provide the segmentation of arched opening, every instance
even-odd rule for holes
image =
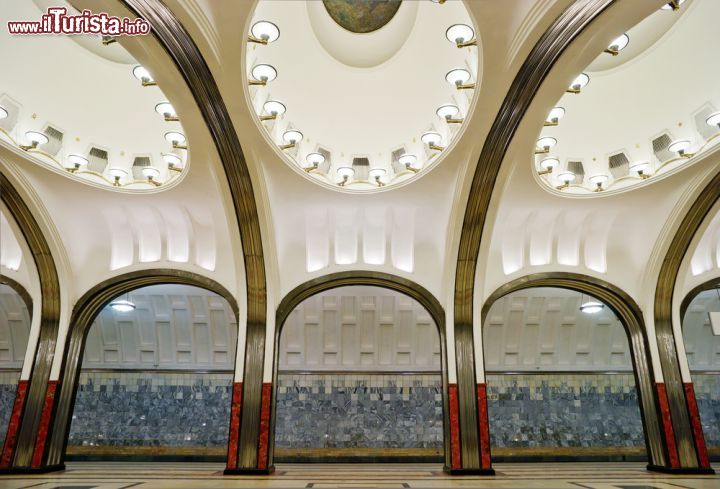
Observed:
[[[3,446],[12,413],[23,363],[28,345],[32,314],[32,300],[23,287],[13,280],[6,277],[0,277],[0,446]]]
[[[715,461],[720,460],[720,279],[716,279],[700,286],[689,293],[682,305],[682,333],[695,396],[702,426],[702,432],[711,460]]]
[[[140,460],[175,459],[224,460],[227,452],[230,405],[237,338],[237,323],[232,306],[220,295],[199,287],[179,284],[158,284],[139,288],[115,297],[97,315],[87,333],[67,445],[67,459]]]
[[[399,278],[376,274],[372,277],[355,274],[337,274],[304,284],[289,294],[278,309],[272,430],[275,460],[279,462],[389,462],[393,461],[444,462],[447,456],[448,424],[446,419],[447,381],[445,357],[444,318],[438,303],[421,287]]]

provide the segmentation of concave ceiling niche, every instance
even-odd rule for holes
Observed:
[[[713,0],[684,0],[667,4],[618,37],[571,83],[566,92],[549,113],[537,140],[533,162],[540,183],[551,192],[571,196],[601,196],[652,183],[663,176],[679,171],[700,160],[714,151],[720,138],[720,86],[716,83],[720,73],[720,65],[714,61],[720,36],[714,21],[720,17],[720,2]]]
[[[246,61],[249,99],[262,132],[279,156],[298,173],[324,186],[346,192],[365,192],[382,190],[417,178],[439,163],[462,133],[465,120],[471,111],[476,82],[479,78],[480,53],[474,24],[462,1],[451,2],[380,0],[359,1],[343,0],[306,1],[288,0],[260,0],[249,25]]]
[[[187,147],[179,116],[153,79],[152,72],[141,66],[114,38],[104,38],[94,35],[10,35],[4,27],[0,33],[0,50],[3,54],[3,68],[0,72],[0,145],[22,151],[31,161],[83,183],[119,191],[139,192],[160,191],[179,182],[187,167]],[[38,21],[49,7],[67,7],[69,16],[79,13],[65,2],[54,0],[6,1],[0,14],[3,26],[8,21]]]

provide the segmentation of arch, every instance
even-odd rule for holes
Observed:
[[[682,321],[689,306],[694,299],[702,292],[706,291],[720,288],[720,276],[711,279],[695,287],[689,291],[683,299],[680,308],[680,317]]]
[[[31,377],[19,383],[11,420],[11,426],[7,433],[0,460],[0,471],[16,467],[30,468],[36,446],[36,440],[45,409],[46,393],[50,389],[49,380],[59,326],[61,304],[60,299],[60,285],[58,273],[48,242],[32,212],[5,174],[0,171],[0,198],[10,214],[15,220],[32,255],[39,278],[41,299],[40,304],[40,330],[35,352]]]
[[[658,406],[655,393],[653,368],[649,352],[649,344],[642,313],[639,307],[629,294],[612,284],[594,277],[581,274],[561,272],[548,272],[523,276],[500,287],[487,298],[482,309],[481,319],[483,325],[492,304],[500,298],[515,291],[538,287],[555,287],[567,289],[591,295],[608,305],[620,320],[627,334],[630,348],[635,381],[638,391],[639,403],[648,457],[650,466],[665,466],[666,455],[664,439],[660,429]]]
[[[177,284],[194,286],[216,293],[228,302],[237,318],[239,314],[237,302],[229,291],[216,281],[192,272],[170,269],[149,269],[127,273],[105,280],[88,291],[77,301],[73,310],[63,356],[60,382],[62,387],[58,396],[51,436],[48,445],[48,465],[59,468],[63,466],[71,418],[74,406],[76,390],[79,379],[87,335],[99,312],[115,298],[123,294],[142,287],[164,284]]]
[[[24,303],[26,307],[31,318],[32,318],[33,307],[33,303],[31,295],[27,291],[21,284],[7,276],[0,276],[0,284],[6,285],[12,289],[20,296]]]
[[[345,271],[322,276],[308,281],[298,286],[284,296],[277,309],[274,336],[273,381],[269,442],[269,463],[272,467],[274,452],[277,377],[279,362],[279,349],[280,335],[286,320],[292,311],[306,299],[321,292],[345,286],[375,286],[399,292],[412,298],[422,305],[430,315],[437,326],[440,338],[441,364],[443,391],[443,422],[445,467],[450,467],[450,435],[448,397],[448,375],[445,324],[445,313],[439,301],[426,289],[420,285],[408,279],[383,272],[367,271]]]
[[[245,338],[246,349],[239,435],[237,465],[241,470],[255,470],[258,466],[258,441],[260,435],[263,369],[264,364],[267,303],[267,282],[259,217],[251,177],[241,144],[229,113],[213,75],[199,48],[181,22],[169,7],[160,0],[122,0],[122,4],[135,14],[150,24],[152,34],[173,60],[195,99],[213,140],[224,169],[236,215],[242,245],[247,295],[246,333]]]
[[[670,410],[671,435],[675,438],[677,453],[681,463],[702,472],[712,471],[702,433],[702,428],[692,383],[685,384],[682,379],[673,324],[673,299],[680,269],[694,239],[703,222],[720,199],[720,170],[713,177],[700,192],[682,219],[665,254],[658,276],[654,299],[654,321],[661,366]]]

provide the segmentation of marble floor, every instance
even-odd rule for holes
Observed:
[[[276,465],[276,474],[270,476],[230,477],[222,475],[223,465],[206,463],[122,463],[77,462],[68,464],[66,472],[26,476],[12,475],[0,476],[0,488],[15,489],[25,488],[42,489],[180,489],[190,488],[207,489],[256,487],[261,488],[315,488],[320,489],[343,488],[471,488],[476,487],[506,489],[662,489],[690,488],[695,489],[720,489],[720,475],[676,476],[647,472],[641,463],[605,463],[495,464],[497,475],[493,477],[470,476],[452,477],[445,475],[438,464],[335,464],[331,465],[313,464]]]

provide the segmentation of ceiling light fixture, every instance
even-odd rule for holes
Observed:
[[[8,113],[6,109],[4,107],[0,106],[0,119],[4,119],[8,117]]]
[[[425,133],[421,137],[421,141],[425,144],[427,144],[429,149],[433,150],[440,151],[444,150],[444,147],[439,145],[443,139],[439,133],[430,131]]]
[[[536,155],[541,154],[548,154],[552,147],[556,146],[557,141],[554,137],[542,137],[537,140],[535,151],[534,151]]]
[[[251,71],[252,79],[248,80],[249,85],[260,85],[265,86],[269,81],[273,81],[277,76],[277,70],[273,66],[266,64],[260,64],[254,66]]]
[[[554,126],[559,126],[559,120],[563,118],[565,114],[565,108],[557,106],[552,109],[549,113],[543,125],[547,127]]]
[[[326,158],[323,154],[316,152],[312,152],[314,153],[309,153],[306,157],[306,161],[310,166],[302,168],[307,172],[309,172],[317,169],[320,164],[324,163]]]
[[[133,74],[137,79],[141,81],[142,86],[156,86],[157,84],[152,77],[148,70],[140,65],[138,65],[133,68]]]
[[[168,165],[168,169],[172,171],[181,172],[183,168],[182,167],[182,160],[179,156],[172,153],[167,153],[162,155],[163,161]]]
[[[686,1],[684,0],[671,0],[671,1],[667,3],[661,7],[661,10],[672,11],[677,11],[679,10],[681,5]]]
[[[187,150],[186,139],[184,135],[178,132],[171,132],[165,133],[164,138],[171,144],[174,149],[180,149]]]
[[[248,41],[251,42],[266,45],[278,39],[280,34],[279,28],[274,23],[267,21],[258,21],[251,26],[251,33],[248,37]]]
[[[273,120],[277,118],[277,116],[284,114],[286,111],[285,105],[278,101],[274,100],[267,100],[263,106],[263,111],[270,115],[261,115],[260,118],[261,121]]]
[[[629,43],[629,37],[625,32],[623,34],[612,41],[604,51],[604,52],[613,56],[617,56]]]
[[[643,179],[647,179],[651,176],[647,173],[650,168],[650,163],[646,161],[639,161],[629,166],[629,170],[632,171],[637,172],[638,176]]]
[[[686,139],[684,140],[677,140],[671,143],[668,147],[669,151],[677,153],[680,157],[685,158],[689,158],[693,157],[695,153],[688,153],[687,151],[692,143]]]
[[[142,168],[142,172],[143,176],[147,178],[148,182],[156,186],[160,186],[162,184],[157,180],[160,175],[160,171],[156,168],[152,166],[147,166]]]
[[[169,102],[165,101],[160,103],[155,106],[155,110],[158,114],[163,115],[165,121],[170,122],[176,122],[180,120],[175,110]]]
[[[470,72],[461,68],[450,70],[446,75],[446,80],[450,83],[454,85],[458,90],[465,89],[475,89],[475,83],[467,83],[471,78]]]
[[[539,175],[544,175],[552,173],[554,168],[559,165],[559,160],[554,157],[549,157],[540,161],[540,167],[544,169],[538,172]]]
[[[280,146],[281,150],[289,149],[294,147],[303,139],[303,135],[300,131],[294,130],[289,130],[283,133],[283,140],[287,143]]]
[[[342,180],[338,184],[341,186],[345,186],[352,177],[353,177],[355,172],[353,168],[349,167],[339,167],[337,170],[338,175],[342,176]]]
[[[417,157],[413,154],[406,154],[408,153],[402,155],[398,158],[398,162],[405,167],[406,170],[416,173],[420,170],[416,165],[417,161]]]
[[[74,173],[79,170],[81,166],[84,166],[88,164],[88,159],[81,155],[75,154],[70,154],[66,157],[64,166],[69,172]]]
[[[447,1],[445,0],[431,0],[431,2],[438,4],[443,4]]]
[[[600,302],[593,300],[589,300],[581,303],[579,310],[586,314],[595,314],[601,312],[605,306]],[[583,297],[581,295],[581,301],[583,301]]]
[[[436,114],[443,119],[448,123],[462,123],[465,119],[455,117],[459,113],[459,109],[456,105],[450,104],[443,104],[436,110]]]
[[[594,192],[599,192],[604,191],[603,186],[609,179],[608,175],[602,174],[598,174],[590,177],[589,180],[590,183],[596,186]]]
[[[570,184],[575,178],[575,174],[570,171],[565,171],[557,174],[558,180],[562,182],[561,186],[557,187],[557,189],[561,190],[570,186]]]
[[[121,187],[120,180],[128,175],[128,173],[125,169],[119,168],[110,168],[108,171],[109,175],[114,178],[113,186],[117,187]]]
[[[378,186],[379,187],[381,187],[385,185],[381,180],[382,177],[386,175],[386,170],[382,168],[373,168],[369,170],[369,174],[370,178],[372,178]]]
[[[579,74],[572,82],[570,86],[565,92],[576,94],[580,94],[582,89],[589,83],[590,79],[588,75],[584,73]]]
[[[38,145],[46,144],[49,140],[47,136],[41,132],[33,131],[27,131],[24,136],[30,141],[30,145],[20,145],[20,148],[26,151],[32,149],[36,149]]]
[[[716,112],[712,114],[706,119],[706,124],[710,126],[716,126],[719,130],[720,128],[720,112]],[[3,118],[1,117],[1,113],[0,112],[0,118]]]
[[[451,42],[455,43],[458,48],[460,48],[477,45],[477,41],[474,30],[469,26],[465,24],[454,24],[447,29],[446,34],[446,38]]]
[[[112,309],[119,312],[130,312],[136,309],[136,305],[129,300],[129,293],[126,294],[126,299],[115,299],[109,304]]]

